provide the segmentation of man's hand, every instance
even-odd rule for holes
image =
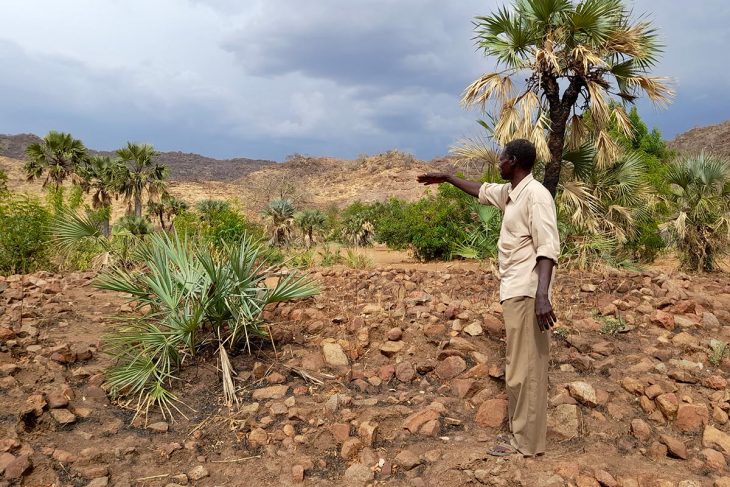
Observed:
[[[430,173],[417,176],[417,181],[422,184],[426,185],[439,184],[444,183],[448,181],[449,175],[444,173]]]
[[[549,331],[554,326],[557,321],[557,319],[547,294],[537,294],[535,298],[535,312],[538,324],[541,331]]]
[[[417,176],[417,181],[422,184],[427,185],[439,184],[448,182],[457,188],[474,197],[478,198],[481,186],[481,183],[467,180],[444,173],[428,173]]]

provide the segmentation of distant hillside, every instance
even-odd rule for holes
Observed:
[[[694,128],[679,135],[669,142],[669,147],[681,153],[694,153],[703,151],[717,155],[725,158],[730,159],[730,119],[719,124],[703,127]]]
[[[163,152],[157,157],[158,162],[167,166],[170,170],[172,180],[179,181],[201,182],[206,181],[219,181],[224,182],[236,180],[248,174],[276,163],[268,160],[256,160],[244,158],[239,158],[220,160],[190,153],[178,152]],[[38,136],[31,134],[21,134],[17,135],[0,135],[0,156],[21,160],[25,160],[25,150],[28,145],[41,140]],[[97,154],[111,155],[113,153],[106,151],[97,151],[90,149],[90,153]]]

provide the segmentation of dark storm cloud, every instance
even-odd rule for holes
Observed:
[[[93,147],[114,148],[129,140],[148,141],[165,150],[193,151],[219,157],[243,156],[280,159],[293,152],[350,157],[399,147],[425,159],[444,154],[459,137],[477,134],[479,113],[462,111],[458,97],[467,83],[495,65],[475,51],[472,39],[472,17],[490,13],[500,1],[494,0],[313,0],[303,1],[281,0],[124,0],[79,0],[62,4],[54,0],[15,0],[0,1],[4,26],[0,34],[0,63],[5,68],[0,79],[0,133],[32,132],[42,134],[51,129],[70,131]],[[665,52],[654,73],[675,78],[678,97],[668,110],[655,111],[647,101],[639,102],[642,116],[669,136],[698,125],[716,123],[730,117],[730,4],[717,0],[690,3],[661,0],[637,0],[632,3],[637,14],[647,12],[666,42]],[[135,26],[109,32],[109,25]]]
[[[258,76],[277,76],[297,72],[309,77],[331,80],[341,85],[360,87],[372,91],[398,90],[404,88],[421,87],[457,95],[479,70],[479,56],[474,53],[470,20],[490,2],[473,1],[447,2],[432,0],[408,0],[395,2],[386,0],[354,0],[346,3],[336,0],[302,3],[298,9],[286,9],[291,2],[276,0],[265,3],[265,11],[256,19],[231,36],[223,46],[234,54],[241,66],[247,73]]]

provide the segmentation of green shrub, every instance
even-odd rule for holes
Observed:
[[[28,273],[41,269],[47,269],[50,265],[50,236],[47,231],[52,214],[37,199],[17,196],[4,198],[0,203],[0,274]]]
[[[711,364],[717,367],[728,354],[728,350],[727,343],[723,341],[715,339],[710,340],[710,353],[708,359]]]
[[[344,261],[347,266],[354,269],[367,269],[373,267],[373,261],[367,256],[352,249],[347,249],[346,253],[344,257]]]
[[[175,217],[174,224],[175,233],[195,237],[219,247],[229,244],[237,244],[244,235],[250,235],[257,239],[263,238],[263,229],[258,225],[250,221],[237,210],[231,207],[227,202],[218,200],[207,200],[196,205],[200,213],[184,211]]]
[[[126,215],[120,218],[115,225],[115,231],[119,234],[129,234],[135,236],[142,236],[150,234],[154,232],[154,227],[147,217],[131,215]]]
[[[320,265],[324,267],[329,267],[335,265],[341,264],[345,261],[339,249],[333,251],[328,245],[324,245],[321,251],[319,251],[320,261]]]
[[[454,249],[453,254],[468,259],[477,259],[496,258],[498,253],[497,245],[501,227],[502,215],[499,209],[492,206],[486,206],[478,204],[475,199],[472,206],[473,211],[478,215],[480,223],[468,236],[466,240]]]
[[[380,216],[375,226],[376,239],[394,249],[410,248],[419,260],[450,259],[456,250],[480,224],[472,211],[473,198],[450,185],[442,184],[435,195],[429,195],[414,203],[407,203],[396,200],[392,200],[380,208]]]
[[[314,251],[310,249],[306,250],[306,251],[294,254],[285,260],[286,264],[292,267],[301,268],[308,268],[314,266]]]
[[[356,201],[344,209],[340,215],[340,240],[344,245],[367,246],[371,245],[374,235],[376,222],[383,216],[385,206],[381,203],[365,203]]]
[[[600,318],[602,325],[600,331],[601,333],[609,335],[615,335],[625,330],[626,329],[626,325],[624,321],[620,316],[616,317],[607,316]]]

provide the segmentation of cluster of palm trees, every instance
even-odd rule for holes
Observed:
[[[102,232],[106,237],[111,233],[110,222],[112,202],[121,196],[129,204],[128,213],[130,217],[138,221],[142,219],[143,201],[147,195],[149,212],[157,216],[163,229],[165,229],[165,217],[169,220],[185,208],[185,204],[169,195],[166,190],[166,180],[168,176],[168,169],[154,160],[158,154],[151,145],[145,144],[128,143],[126,147],[117,150],[114,157],[102,155],[91,155],[82,142],[67,133],[51,131],[39,142],[29,145],[26,150],[27,160],[25,170],[29,180],[43,179],[43,187],[52,184],[57,191],[67,179],[78,185],[86,192],[91,194],[93,208],[97,210]]]
[[[315,235],[325,227],[326,217],[319,209],[306,209],[297,213],[293,203],[290,199],[278,198],[271,201],[264,210],[262,214],[266,223],[266,230],[270,237],[269,244],[277,246],[287,245],[292,241],[294,228],[298,227],[302,233],[302,239],[307,247],[311,247],[315,242]]]

